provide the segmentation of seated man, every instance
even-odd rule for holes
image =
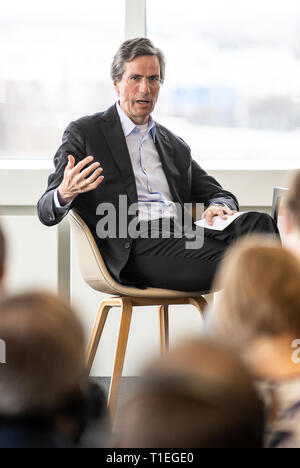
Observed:
[[[149,286],[190,291],[209,291],[218,264],[227,246],[239,236],[253,231],[278,234],[277,226],[267,214],[253,212],[242,215],[221,233],[211,229],[214,216],[226,217],[234,214],[239,208],[236,197],[223,188],[192,159],[190,149],[183,140],[153,120],[151,114],[154,109],[165,74],[165,62],[163,54],[147,38],[138,38],[123,42],[112,61],[111,74],[118,99],[114,105],[104,112],[82,118],[70,124],[65,131],[62,144],[54,157],[55,171],[49,178],[47,190],[38,202],[38,212],[41,222],[50,226],[60,222],[70,208],[74,208],[86,222],[93,234],[108,269],[118,282],[143,288]],[[186,205],[193,202],[202,203],[205,207],[204,216],[210,228],[196,230]],[[188,226],[184,233],[178,234],[178,227]],[[192,248],[189,240],[192,234],[196,237]],[[165,220],[169,221],[170,227],[167,232],[164,226]],[[155,229],[151,229],[152,221],[157,221]],[[132,235],[130,229],[135,226],[137,230]]]

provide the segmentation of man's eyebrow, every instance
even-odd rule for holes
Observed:
[[[129,76],[143,77],[145,75],[141,75],[136,73],[130,73]],[[147,76],[147,78],[159,77],[160,75],[158,74],[155,74]]]

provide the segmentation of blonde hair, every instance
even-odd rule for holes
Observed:
[[[295,175],[292,180],[290,188],[285,198],[284,204],[286,208],[289,218],[292,224],[300,230],[300,171],[297,171]]]
[[[0,302],[0,338],[5,345],[6,357],[6,363],[0,365],[0,414],[12,416],[43,411],[49,411],[74,392],[82,390],[87,382],[87,374],[84,363],[84,337],[81,325],[73,311],[63,301],[48,293],[33,293],[20,294],[4,299]]]
[[[257,236],[250,238],[244,238],[228,251],[216,277],[216,286],[222,290],[215,312],[213,328],[216,335],[221,338],[227,343],[238,348],[246,346],[250,340],[260,335],[275,336],[286,334],[296,337],[300,337],[300,264],[296,257],[273,240]]]

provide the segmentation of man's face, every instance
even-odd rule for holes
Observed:
[[[114,87],[119,96],[121,108],[135,124],[140,125],[147,123],[149,116],[153,110],[157,101],[160,88],[160,65],[157,56],[139,56],[132,61],[126,63],[122,78],[119,82],[114,82]]]

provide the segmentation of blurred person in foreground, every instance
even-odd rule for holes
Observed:
[[[93,444],[94,440],[86,440],[91,427],[101,426],[105,405],[103,393],[97,386],[89,383],[84,361],[84,338],[82,328],[73,310],[51,294],[43,293],[27,293],[5,298],[0,303],[0,336],[2,347],[2,364],[0,364],[0,448],[71,448]],[[104,435],[100,433],[96,437],[100,446]]]
[[[291,182],[290,188],[284,200],[283,209],[284,216],[283,229],[284,233],[283,238],[284,245],[291,250],[300,258],[300,170],[296,172],[296,173]]]
[[[121,410],[115,444],[117,448],[243,448],[261,447],[263,442],[264,422],[263,406],[252,384],[251,379],[241,362],[231,353],[205,340],[188,342],[177,347],[155,362],[145,373],[141,386]]]
[[[299,350],[300,342],[300,264],[295,256],[288,250],[280,247],[274,240],[259,238],[242,240],[230,250],[220,269],[216,278],[217,285],[223,290],[220,296],[213,315],[212,333],[218,341],[239,353],[249,368],[265,401],[267,413],[266,447],[300,447],[300,354]]]

